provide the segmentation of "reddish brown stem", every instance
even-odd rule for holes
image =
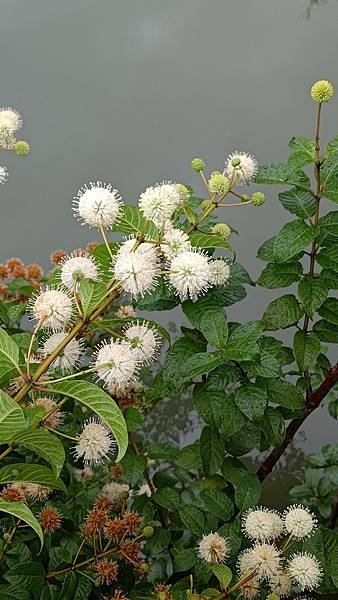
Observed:
[[[262,481],[269,475],[289,445],[293,440],[296,433],[310,414],[317,408],[328,393],[338,381],[338,363],[329,370],[325,378],[316,390],[308,393],[305,411],[302,417],[292,420],[288,426],[286,431],[286,435],[283,444],[279,447],[273,450],[259,468],[257,472],[258,477]]]

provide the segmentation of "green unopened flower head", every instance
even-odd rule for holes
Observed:
[[[230,226],[224,223],[218,223],[214,225],[212,229],[212,233],[213,233],[221,238],[225,241],[231,236],[232,232]]]
[[[241,202],[247,202],[251,199],[250,198],[248,195],[244,194],[242,194],[241,197]]]
[[[20,140],[16,142],[15,147],[15,152],[17,156],[26,156],[30,151],[30,146],[27,141],[22,140]]]
[[[210,206],[211,202],[210,200],[203,200],[200,205],[201,209],[204,210]]]
[[[152,537],[152,536],[154,533],[154,528],[151,526],[145,526],[142,532],[145,537],[148,538]]]
[[[229,191],[231,185],[229,180],[226,175],[218,171],[214,171],[211,175],[208,183],[211,193],[223,195]]]
[[[319,103],[328,102],[332,97],[334,93],[334,89],[332,84],[326,80],[319,80],[312,85],[311,92],[311,96],[314,102]]]
[[[188,188],[184,185],[180,183],[176,183],[175,186],[179,193],[181,201],[182,206],[183,205],[190,195],[190,192]]]
[[[205,168],[205,162],[200,158],[193,158],[191,162],[191,166],[194,171],[199,172],[203,171]]]
[[[264,204],[265,202],[265,197],[264,193],[260,192],[254,192],[251,197],[252,203],[253,205],[258,207]]]

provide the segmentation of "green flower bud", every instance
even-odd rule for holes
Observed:
[[[241,197],[241,202],[246,202],[250,200],[250,197],[248,195],[244,194]]]
[[[205,166],[205,162],[200,158],[193,158],[191,162],[191,167],[194,171],[199,172],[204,170]]]
[[[238,167],[241,163],[241,159],[238,157],[231,159],[231,165],[234,167]]]
[[[148,573],[150,569],[149,563],[143,562],[138,566],[138,572],[142,575],[144,575]]]
[[[123,491],[122,493],[121,491],[120,497],[119,495],[120,500],[128,500],[126,499],[130,496],[129,495],[128,491]]]
[[[334,89],[332,85],[329,81],[325,80],[319,80],[312,85],[311,92],[311,96],[314,102],[319,103],[328,102],[332,97],[334,93]]]
[[[228,178],[222,173],[216,171],[211,174],[208,184],[211,192],[222,195],[228,192],[230,188],[230,182]]]
[[[190,194],[190,192],[188,188],[184,185],[180,183],[174,184],[180,195],[181,200],[183,205],[188,198],[189,198]]]
[[[212,229],[212,233],[213,233],[221,238],[225,241],[231,236],[232,232],[230,226],[224,223],[219,223],[214,225]]]
[[[145,526],[142,531],[143,535],[147,538],[149,538],[153,536],[154,532],[154,528],[151,526]]]
[[[9,532],[5,532],[3,535],[3,540],[4,538],[5,542],[9,541],[11,538],[11,536]]]
[[[253,205],[258,207],[264,204],[265,202],[265,197],[264,193],[260,192],[254,192],[251,197],[252,203]]]
[[[202,210],[204,210],[210,206],[210,200],[205,200],[201,202],[200,206]]]
[[[30,146],[26,141],[22,140],[18,141],[17,141],[15,145],[15,152],[17,156],[26,156],[30,151]]]

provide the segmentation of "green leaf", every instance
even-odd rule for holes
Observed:
[[[61,479],[57,478],[51,470],[44,466],[33,464],[16,463],[18,464],[10,464],[5,466],[0,469],[0,484],[12,483],[17,481],[22,482],[35,483],[54,489],[60,490],[67,493],[66,487]]]
[[[319,225],[321,235],[322,239],[322,245],[327,245],[326,240],[331,239],[336,242],[338,238],[338,211],[331,211],[319,219],[318,225]]]
[[[151,311],[160,310],[170,310],[179,304],[178,298],[175,295],[170,289],[164,279],[160,279],[154,289],[150,292],[146,294],[136,302],[136,308],[141,311],[147,310]]]
[[[114,224],[112,228],[113,231],[119,231],[128,234],[133,234],[142,233],[154,240],[158,240],[158,231],[154,224],[143,217],[143,216],[139,209],[135,206],[124,204],[120,210],[118,220]]]
[[[321,279],[326,285],[328,289],[333,289],[337,290],[338,288],[338,272],[335,271],[331,269],[323,269],[320,275]]]
[[[59,596],[59,591],[57,586],[48,584],[44,587],[41,592],[40,599],[38,600],[57,600]]]
[[[287,162],[290,167],[297,169],[299,169],[306,165],[315,161],[315,145],[313,140],[308,138],[300,137],[293,137],[289,143],[289,147],[294,151],[289,157]]]
[[[221,348],[225,346],[227,342],[228,338],[228,328],[226,318],[223,311],[215,310],[209,310],[202,314],[200,321],[200,328],[208,343],[217,348]]]
[[[154,501],[161,506],[169,510],[178,510],[182,504],[180,496],[178,492],[175,488],[163,487],[158,490],[153,497]]]
[[[107,293],[107,289],[105,284],[97,282],[93,282],[85,278],[79,285],[79,293],[82,309],[85,316],[90,315],[93,311],[96,306],[103,300]]]
[[[217,433],[209,427],[205,427],[202,432],[199,442],[199,452],[202,463],[204,475],[214,474],[220,467],[224,459],[224,450],[223,445]]]
[[[0,329],[0,386],[4,386],[16,373],[20,373],[19,364],[19,356],[20,352],[19,348],[6,332],[1,328]]]
[[[0,443],[8,442],[17,434],[25,428],[26,424],[23,409],[13,399],[0,389]]]
[[[172,446],[170,444],[158,442],[151,444],[148,448],[148,455],[150,459],[159,460],[166,460],[170,461],[175,459],[179,453],[179,449]]]
[[[320,563],[323,573],[323,579],[316,590],[320,594],[334,593],[335,594],[338,588],[338,566],[337,562],[338,546],[338,535],[337,531],[332,531],[319,525],[318,530],[307,540],[303,541],[303,551],[308,552],[314,555]]]
[[[206,522],[204,514],[199,510],[193,506],[183,506],[179,511],[179,515],[185,529],[196,535],[200,535],[204,533],[206,528]]]
[[[298,261],[290,262],[280,264],[272,263],[268,263],[264,270],[262,272],[257,282],[260,286],[271,289],[287,287],[296,281],[299,281],[302,271],[302,264]]]
[[[241,428],[245,420],[240,410],[239,410],[232,397],[228,396],[222,391],[217,391],[209,390],[202,384],[198,384],[194,386],[193,397],[194,405],[201,418],[211,427],[220,431],[223,436],[228,437],[232,435]]]
[[[230,583],[232,578],[232,573],[230,569],[230,568],[223,564],[211,563],[210,568],[220,583],[221,589],[226,590]]]
[[[274,447],[278,447],[282,445],[285,437],[285,422],[283,416],[278,408],[267,407],[264,417],[264,421],[261,425],[268,442]]]
[[[253,285],[253,282],[249,274],[245,268],[239,263],[235,262],[230,265],[230,269],[231,277],[230,275],[231,283],[236,284],[241,284],[246,283],[252,285]]]
[[[223,492],[218,490],[212,489],[206,489],[202,490],[200,495],[202,500],[205,507],[209,512],[217,517],[223,521],[230,519],[234,511],[234,506],[232,500]]]
[[[238,326],[232,333],[229,338],[227,345],[226,345],[224,354],[225,358],[238,361],[245,360],[250,360],[257,351],[257,345],[256,343],[262,334],[264,329],[264,325],[262,321],[249,321],[248,323]]]
[[[0,498],[0,512],[4,512],[19,518],[32,528],[38,536],[40,540],[42,548],[44,538],[43,537],[43,533],[40,524],[34,515],[25,503],[21,502],[11,502]]]
[[[122,459],[121,464],[123,468],[124,476],[125,481],[132,487],[134,487],[144,482],[144,472],[146,468],[147,464],[147,460],[145,456],[141,455],[136,455],[132,452],[128,451]]]
[[[7,581],[18,584],[23,587],[31,591],[35,592],[43,586],[45,576],[45,572],[42,564],[37,562],[25,562],[23,563],[19,563],[12,567],[6,572],[4,576]]]
[[[90,580],[86,577],[82,575],[78,575],[71,571],[66,576],[63,582],[63,584],[58,600],[88,600],[92,589],[92,585]]]
[[[99,244],[91,253],[100,267],[100,274],[105,282],[106,281],[110,280],[112,276],[111,270],[112,264],[112,260],[111,255],[107,248],[105,244]],[[120,246],[118,243],[109,243],[109,247],[112,254],[115,255],[117,252]]]
[[[313,331],[321,341],[329,343],[338,343],[338,326],[337,326],[324,320],[320,320],[315,323],[313,327]]]
[[[184,383],[192,381],[196,377],[212,370],[224,362],[223,356],[219,353],[200,352],[189,357],[185,357],[185,361],[180,364],[177,362],[175,366],[175,379],[173,382],[171,370],[168,370],[168,361],[167,363],[168,353],[165,361],[163,373],[164,383],[171,386],[174,391],[178,392]]]
[[[190,242],[193,247],[205,248],[215,248],[219,247],[221,248],[232,249],[232,245],[225,241],[221,238],[216,235],[212,234],[208,234],[197,232],[189,235]]]
[[[235,490],[235,502],[239,509],[243,512],[252,507],[258,504],[261,496],[261,485],[259,480],[256,474],[252,473],[248,473],[241,476]]]
[[[285,224],[280,231],[275,237],[273,250],[275,262],[283,262],[287,261],[311,244],[315,238],[318,232],[317,227],[308,226],[301,220],[296,220]]]
[[[271,331],[290,327],[292,325],[298,322],[303,315],[303,311],[295,296],[288,294],[277,298],[270,303],[264,313],[262,318],[266,330]]]
[[[299,283],[298,288],[298,293],[304,309],[306,313],[310,316],[319,308],[324,301],[327,295],[328,291],[327,285],[325,281],[320,277],[312,277],[306,274]]]
[[[314,197],[308,192],[301,190],[297,188],[292,188],[291,190],[278,194],[278,197],[283,207],[291,213],[296,215],[302,219],[308,219],[314,215],[316,207],[316,202]]]
[[[316,259],[318,263],[324,268],[328,269],[332,269],[338,273],[338,244],[337,244],[329,248],[324,248],[316,255]]]
[[[126,422],[127,428],[129,432],[132,432],[136,430],[142,426],[143,420],[143,416],[141,412],[136,408],[132,406],[126,409],[123,414]]]
[[[263,261],[268,262],[274,262],[275,259],[274,254],[274,246],[275,236],[271,238],[270,238],[264,242],[263,243],[258,249],[257,252],[257,258],[258,258]]]
[[[161,553],[163,550],[167,550],[171,540],[171,532],[166,529],[156,528],[155,532],[151,538],[147,540],[147,546],[146,544],[147,549],[152,555]]]
[[[53,385],[52,390],[56,393],[71,397],[89,408],[99,416],[112,432],[116,440],[118,447],[117,461],[121,460],[125,453],[128,445],[128,434],[126,424],[122,413],[114,400],[99,387],[91,383],[84,381],[64,381]]]
[[[19,445],[27,448],[40,456],[50,464],[57,478],[60,474],[65,460],[65,452],[62,444],[56,436],[40,428],[34,428],[22,432],[14,436],[13,437],[12,441]]]
[[[304,407],[304,398],[300,389],[296,386],[288,382],[281,379],[264,379],[259,385],[264,385],[264,388],[267,389],[269,401],[277,404],[286,408],[290,408],[294,410],[301,409]]]
[[[300,371],[302,372],[305,370],[313,368],[315,364],[321,349],[320,341],[316,335],[312,333],[308,334],[302,331],[297,331],[294,337],[293,346],[293,350],[296,361]]]
[[[304,172],[300,171],[289,165],[284,163],[271,163],[273,164],[261,165],[258,166],[255,182],[258,183],[272,185],[295,185],[308,187],[309,183],[308,179]]]
[[[251,421],[259,423],[262,419],[268,402],[268,399],[266,390],[259,388],[254,383],[248,383],[236,388],[234,395],[235,401],[238,407],[245,416]]]
[[[338,324],[338,299],[331,297],[326,299],[324,303],[322,304],[318,310],[319,315],[329,322],[334,324]]]
[[[174,571],[179,572],[190,570],[195,565],[197,561],[197,557],[196,550],[191,548],[181,550],[177,553],[174,559]]]

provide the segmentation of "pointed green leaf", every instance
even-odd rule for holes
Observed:
[[[279,264],[277,263],[268,263],[264,270],[262,272],[257,282],[260,286],[271,289],[287,287],[300,279],[302,271],[302,264],[298,261],[293,262],[288,262]]]
[[[4,512],[17,517],[31,527],[35,531],[39,538],[41,543],[41,548],[43,544],[43,533],[40,525],[38,521],[34,515],[25,503],[21,502],[11,502],[0,498],[0,511]]]
[[[25,428],[26,424],[23,410],[13,399],[0,389],[0,443],[8,442],[17,434]]]
[[[296,215],[302,219],[308,219],[314,215],[316,207],[316,200],[310,193],[300,189],[296,188],[292,188],[291,190],[278,194],[279,200],[284,208],[290,212]]]
[[[311,277],[307,275],[300,280],[298,287],[298,293],[304,309],[306,313],[310,316],[321,306],[327,296],[328,290],[326,282],[320,277]]]
[[[274,242],[274,249],[273,247],[274,258],[276,262],[285,262],[303,250],[313,242],[318,232],[317,227],[308,226],[301,220],[295,220],[284,225],[280,231],[275,237]]]
[[[211,563],[210,568],[218,580],[220,584],[222,590],[226,590],[228,587],[231,581],[232,577],[232,573],[230,569],[230,568],[223,564]]]
[[[123,205],[120,210],[118,219],[114,224],[112,228],[113,231],[119,231],[128,234],[133,234],[142,233],[148,236],[153,240],[158,239],[158,231],[154,224],[146,219],[145,219],[137,206],[127,205]]]
[[[306,334],[302,331],[297,331],[294,337],[293,348],[294,355],[298,366],[301,372],[310,368],[313,368],[315,364],[321,349],[320,341],[316,335],[312,333],[310,334]]]
[[[230,249],[232,248],[231,244],[230,244],[218,236],[213,234],[208,234],[197,232],[189,235],[190,242],[193,247],[206,248],[216,248],[218,247],[223,248]]]
[[[258,183],[272,185],[295,185],[307,187],[309,186],[309,182],[308,178],[303,171],[298,170],[291,166],[284,163],[271,163],[273,164],[261,165],[258,166],[255,182]]]
[[[264,325],[262,321],[249,321],[248,323],[239,326],[232,332],[230,336],[224,352],[224,357],[233,360],[250,360],[257,351],[257,345],[256,343],[262,334],[264,329]]]
[[[16,373],[20,373],[19,364],[19,348],[16,344],[6,332],[0,327],[0,386],[4,386],[13,376],[16,376]]]
[[[206,489],[202,490],[200,495],[204,505],[207,510],[212,514],[216,516],[223,521],[230,519],[234,511],[233,501],[222,491],[217,490],[213,489]]]
[[[241,476],[235,490],[235,502],[239,509],[243,512],[252,507],[258,504],[261,496],[261,485],[259,480],[256,474],[252,473],[248,473]]]
[[[228,328],[226,318],[222,310],[209,310],[202,314],[200,321],[200,328],[208,343],[217,348],[221,348],[225,346],[227,342],[228,336]]]
[[[262,317],[266,330],[271,331],[289,327],[297,322],[303,315],[303,311],[295,296],[288,294],[275,299],[269,304]]]
[[[338,299],[331,297],[325,300],[318,310],[318,312],[322,318],[329,322],[338,325]]]
[[[23,446],[40,456],[50,464],[56,476],[59,476],[63,466],[65,458],[65,452],[62,443],[56,436],[43,429],[39,428],[35,428],[24,431],[13,437],[12,441],[19,445]]]
[[[103,300],[107,293],[107,288],[105,284],[97,282],[93,282],[85,278],[80,284],[79,289],[79,294],[82,308],[84,316],[88,316],[99,303]]]
[[[88,407],[101,418],[112,432],[118,445],[118,452],[117,461],[121,460],[125,453],[128,445],[128,434],[126,424],[121,411],[112,398],[100,388],[94,384],[84,381],[64,381],[53,385],[52,388],[55,393],[63,394],[76,400]]]
[[[235,389],[234,396],[236,404],[241,411],[250,421],[259,422],[262,420],[268,401],[267,391],[257,387],[252,383],[246,383]]]

